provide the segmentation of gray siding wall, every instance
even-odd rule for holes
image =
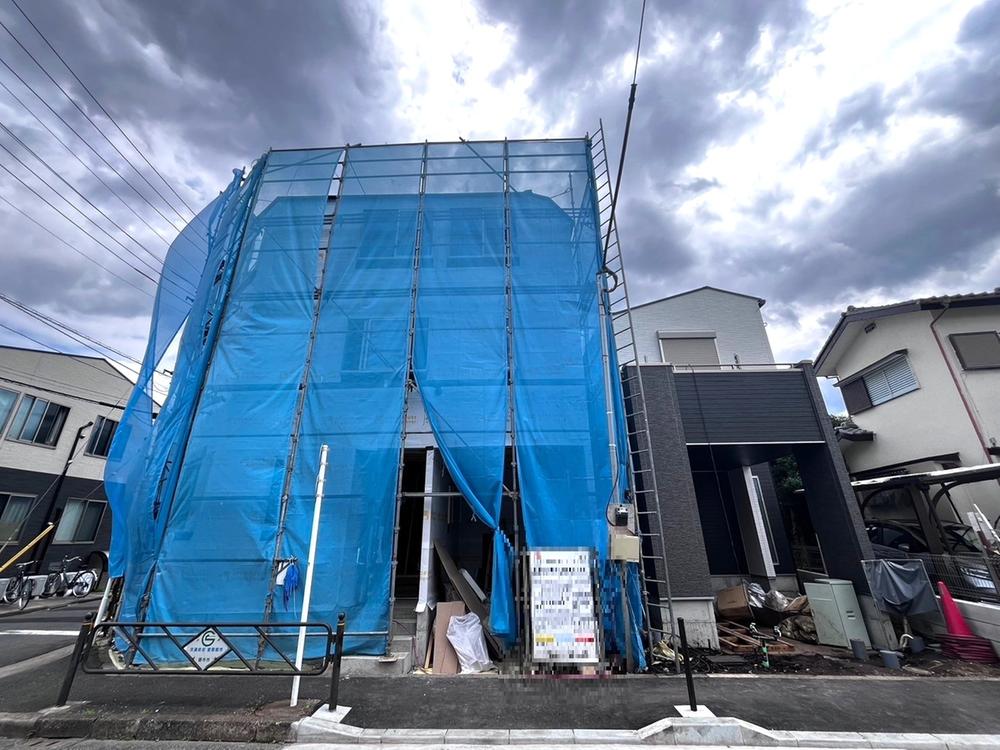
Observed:
[[[647,552],[666,557],[673,597],[712,596],[712,591],[707,558],[682,422],[674,382],[674,374],[668,367],[645,367],[643,371],[643,381],[659,498],[659,510],[663,521],[665,552],[657,539]],[[662,564],[656,560],[656,577],[662,580]],[[661,589],[660,596],[666,596]]]
[[[823,440],[810,399],[809,387],[800,369],[769,371],[711,371],[692,373],[679,372],[673,375],[684,429],[688,443],[786,443]],[[648,367],[643,370],[644,378],[660,369],[668,368]]]

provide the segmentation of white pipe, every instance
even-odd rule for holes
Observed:
[[[323,444],[321,448],[319,469],[316,481],[316,493],[312,526],[305,578],[301,622],[306,623],[308,619],[318,537],[318,533],[324,492],[328,453],[328,445]],[[307,628],[303,625],[299,630],[296,654],[295,665],[297,671],[301,670],[304,657],[305,640]],[[300,681],[300,676],[296,675],[293,679],[290,706],[296,707],[298,700]],[[330,707],[331,712],[337,707]]]

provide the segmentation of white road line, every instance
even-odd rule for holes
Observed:
[[[79,634],[79,630],[46,630],[24,629],[14,629],[10,630],[0,630],[0,635],[5,635],[38,636],[36,635],[48,636],[71,637]]]

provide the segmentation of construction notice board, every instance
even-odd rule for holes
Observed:
[[[593,578],[594,562],[593,551],[585,549],[536,549],[529,552],[528,579],[531,607],[532,658],[535,662],[592,664],[599,662],[599,625],[595,603]]]

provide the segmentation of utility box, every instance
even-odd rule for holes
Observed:
[[[623,534],[613,533],[611,537],[610,559],[615,560],[634,562],[639,562],[641,558],[641,541],[639,537],[627,534]]]
[[[815,625],[819,643],[849,648],[851,639],[862,640],[867,648],[871,648],[871,644],[852,581],[842,579],[820,578],[814,582],[804,584]]]

